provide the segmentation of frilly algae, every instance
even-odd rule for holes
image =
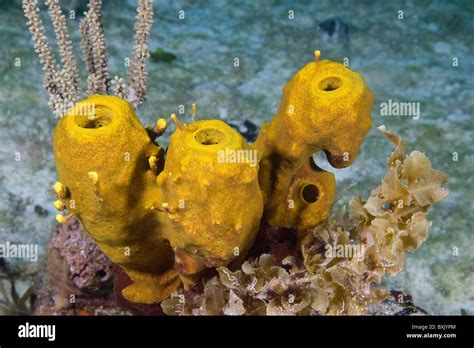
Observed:
[[[326,222],[304,233],[302,244],[302,262],[291,256],[287,257],[280,263],[271,255],[266,254],[246,261],[239,270],[233,271],[225,267],[217,269],[219,275],[203,280],[203,291],[198,293],[178,291],[160,304],[167,315],[359,315],[367,313],[368,305],[378,303],[389,295],[386,291],[376,286],[384,275],[394,275],[401,271],[406,251],[415,251],[427,237],[431,222],[427,220],[426,214],[430,205],[445,198],[449,192],[442,186],[448,178],[444,173],[432,169],[429,159],[417,150],[405,156],[406,144],[398,137],[382,128],[378,128],[397,146],[395,152],[389,157],[388,170],[380,186],[373,190],[366,201],[356,197],[349,203],[349,210],[330,217]],[[327,252],[333,248],[347,250],[347,246],[359,246],[363,251],[362,255],[341,256]]]
[[[116,96],[93,96],[77,104],[57,125],[53,142],[59,182],[54,187],[58,199],[54,204],[60,211],[69,210],[69,216],[58,215],[59,223],[74,215],[106,255],[126,272],[134,283],[121,292],[128,301],[150,304],[161,301],[183,284],[186,289],[198,284],[206,268],[239,267],[256,237],[263,216],[273,226],[297,229],[299,242],[304,245],[304,231],[315,226],[329,216],[335,193],[335,176],[318,168],[310,158],[316,151],[325,150],[331,165],[344,168],[354,160],[371,124],[370,113],[374,98],[360,75],[337,63],[319,60],[306,65],[285,86],[280,107],[273,120],[264,125],[255,143],[250,146],[241,135],[222,121],[211,120],[182,124],[174,114],[171,118],[177,127],[166,151],[155,143],[155,138],[165,131],[167,124],[165,119],[159,119],[153,129],[143,127],[129,104]]]

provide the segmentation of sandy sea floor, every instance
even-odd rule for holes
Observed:
[[[375,3],[342,1],[248,1],[209,1],[204,4],[197,1],[155,1],[155,22],[149,47],[151,51],[162,48],[176,55],[177,59],[171,62],[150,62],[148,101],[137,111],[143,123],[150,124],[160,117],[167,117],[181,105],[186,107],[185,121],[189,120],[191,103],[198,103],[198,118],[219,118],[225,120],[249,120],[258,125],[272,117],[278,106],[282,88],[288,79],[313,57],[314,49],[322,50],[322,58],[341,62],[347,57],[351,68],[361,73],[376,96],[373,112],[374,124],[356,162],[348,169],[334,170],[320,158],[318,164],[336,173],[338,179],[339,207],[347,203],[353,195],[367,196],[382,178],[391,146],[375,128],[381,124],[406,139],[410,149],[426,152],[435,168],[448,173],[450,194],[448,199],[434,206],[429,215],[433,222],[429,238],[416,253],[407,256],[405,270],[395,277],[385,280],[383,285],[412,295],[416,304],[433,314],[460,314],[461,307],[474,315],[474,258],[473,209],[474,193],[472,173],[474,125],[473,34],[474,3],[470,1],[396,1]],[[52,195],[48,189],[56,180],[50,138],[56,122],[47,105],[47,96],[42,87],[42,71],[32,46],[18,0],[0,5],[0,22],[2,37],[0,52],[0,243],[38,243],[41,257],[45,252],[55,220]],[[124,60],[132,50],[135,1],[105,3],[103,15],[112,75],[125,76]],[[420,103],[420,118],[380,116],[380,104],[389,100]],[[338,17],[348,25],[348,37],[331,37],[317,26],[330,17]],[[28,275],[45,266],[40,262],[12,260],[12,264],[23,271],[25,286]],[[78,19],[69,21],[72,35],[79,58]],[[178,20],[179,10],[185,10],[185,20]],[[21,58],[21,67],[15,67],[15,58]],[[240,66],[234,67],[234,58],[239,58]],[[459,65],[453,68],[453,57],[458,59]],[[398,20],[399,10],[403,11],[404,19]],[[458,248],[459,256],[453,256],[453,248]],[[288,19],[290,10],[294,11],[294,19]],[[453,161],[453,152],[458,153],[458,161]],[[71,10],[81,1],[72,1]]]

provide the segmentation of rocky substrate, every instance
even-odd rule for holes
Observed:
[[[118,266],[112,264],[84,232],[77,220],[72,219],[68,222],[56,226],[50,244],[47,255],[47,265],[45,274],[39,274],[32,309],[33,315],[163,315],[163,311],[160,305],[147,305],[130,303],[121,296],[121,290],[132,282]],[[288,256],[299,257],[295,247],[296,240],[294,231],[287,229],[273,228],[263,222],[259,235],[248,256],[257,256],[267,252],[280,261]],[[368,315],[427,315],[426,311],[414,305],[411,297],[398,291],[391,291],[390,296],[379,304],[369,306]]]

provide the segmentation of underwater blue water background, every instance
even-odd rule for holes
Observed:
[[[136,111],[144,125],[151,124],[159,117],[167,117],[184,104],[186,111],[181,117],[184,122],[190,121],[191,103],[197,103],[197,119],[219,118],[231,122],[251,121],[258,126],[271,118],[278,108],[282,89],[289,78],[314,57],[314,49],[321,49],[322,58],[340,62],[348,61],[350,68],[361,73],[376,97],[372,115],[374,124],[355,163],[348,169],[334,170],[318,155],[317,164],[335,173],[338,181],[338,200],[335,209],[342,207],[355,195],[366,197],[380,182],[386,170],[386,159],[393,148],[375,128],[382,124],[408,141],[409,150],[418,150],[427,154],[435,168],[449,174],[450,198],[433,206],[428,216],[434,222],[428,239],[416,253],[407,255],[405,269],[396,277],[384,279],[384,288],[399,290],[412,295],[417,305],[434,314],[460,314],[461,308],[474,315],[474,228],[473,224],[474,100],[473,60],[474,2],[467,1],[271,1],[165,1],[155,1],[155,19],[149,45],[151,53],[160,48],[175,55],[176,59],[169,62],[152,60],[149,64],[149,91],[146,103]],[[4,1],[0,6],[1,45],[0,50],[0,243],[38,243],[44,256],[54,222],[53,198],[47,190],[56,181],[51,144],[51,136],[56,122],[47,105],[47,95],[42,86],[43,73],[33,47],[19,1]],[[125,77],[124,59],[130,56],[133,43],[133,31],[136,1],[105,1],[103,16],[111,75]],[[420,103],[420,118],[381,116],[380,105],[389,101]],[[22,269],[25,284],[45,264],[12,259],[12,266]],[[68,21],[76,52],[76,58],[80,59],[79,17]],[[79,13],[84,9],[81,1],[64,1],[64,8]],[[56,48],[47,12],[44,8],[42,12],[52,47]],[[20,58],[22,66],[15,66],[15,58]],[[21,161],[15,161],[16,153],[21,153]],[[85,86],[84,64],[80,61]],[[331,23],[335,23],[335,32],[331,35]],[[239,67],[234,67],[235,58],[239,58]],[[178,18],[182,9],[186,19]],[[318,26],[330,18],[329,25]],[[459,160],[452,160],[456,151]]]

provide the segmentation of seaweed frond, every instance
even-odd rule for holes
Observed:
[[[20,295],[17,290],[16,281],[17,275],[12,273],[3,261],[0,268],[0,315],[32,315],[35,296],[36,285],[34,282]]]

